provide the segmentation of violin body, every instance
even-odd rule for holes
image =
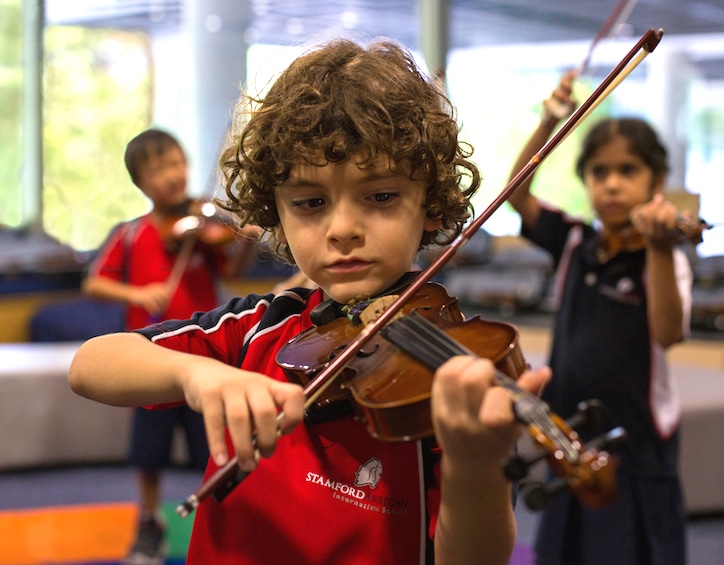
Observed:
[[[177,252],[183,242],[190,240],[197,241],[211,246],[224,245],[232,241],[236,233],[234,226],[230,218],[224,218],[219,212],[218,208],[211,202],[203,200],[190,200],[178,209],[177,213],[169,215],[159,227],[160,234],[169,249]]]
[[[406,354],[382,336],[376,334],[356,355],[318,400],[309,419],[314,422],[314,412],[338,413],[341,404],[366,422],[369,432],[376,438],[387,441],[408,441],[433,435],[430,401],[433,373],[425,364]],[[427,282],[402,309],[403,314],[415,311],[440,327],[453,338],[465,344],[475,354],[492,360],[498,369],[515,379],[528,367],[518,346],[518,330],[511,325],[486,321],[479,317],[464,320],[456,299],[449,296],[441,284]],[[323,326],[310,328],[295,338],[278,352],[277,361],[292,382],[304,385],[317,373],[365,327],[361,324],[354,325],[346,318],[338,318]]]
[[[633,252],[643,250],[647,244],[644,236],[632,226],[628,226],[619,232],[602,235],[596,251],[598,262],[604,264],[623,252]],[[675,228],[669,232],[668,237],[672,243],[688,242],[695,245],[703,241],[702,234],[704,230],[711,229],[711,225],[700,219],[694,218],[686,214],[678,215]]]

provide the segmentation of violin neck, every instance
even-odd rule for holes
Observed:
[[[398,318],[386,325],[381,331],[383,336],[406,353],[426,365],[434,371],[452,356],[463,355],[480,357],[452,338],[432,322],[414,310],[409,314]],[[551,419],[548,405],[536,396],[519,387],[511,377],[496,369],[495,376],[497,384],[513,392],[513,410],[517,419],[528,426],[535,426],[544,433],[568,461],[576,461],[578,457],[576,449]]]

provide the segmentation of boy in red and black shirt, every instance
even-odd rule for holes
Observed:
[[[299,57],[261,99],[247,105],[245,97],[221,161],[227,197],[223,204],[244,225],[261,226],[273,240],[278,254],[297,266],[319,289],[295,288],[275,295],[250,295],[184,321],[161,323],[134,333],[103,336],[85,343],[75,357],[68,380],[74,391],[105,403],[162,406],[183,402],[203,413],[211,455],[207,476],[228,462],[232,451],[249,475],[220,503],[207,497],[197,509],[187,563],[239,564],[243,563],[360,564],[481,563],[503,565],[509,562],[515,538],[511,488],[500,465],[511,452],[521,428],[515,424],[509,391],[497,386],[491,361],[465,356],[454,357],[435,371],[430,398],[434,439],[388,443],[371,438],[364,424],[350,415],[323,422],[304,420],[305,391],[288,380],[276,362],[277,352],[295,335],[336,315],[342,306],[389,293],[406,279],[419,249],[433,243],[449,243],[459,235],[472,210],[469,199],[480,184],[480,175],[459,135],[450,104],[433,80],[422,76],[410,54],[392,42],[377,42],[367,47],[339,39]],[[524,373],[517,384],[537,393],[550,374],[543,369]]]

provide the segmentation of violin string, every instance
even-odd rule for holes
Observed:
[[[414,312],[389,324],[382,332],[385,337],[402,349],[420,361],[435,369],[455,355],[470,355],[479,357],[451,338],[423,316]],[[547,405],[534,396],[521,389],[509,376],[496,369],[496,378],[499,383],[516,395],[517,400],[525,402],[527,409],[520,414],[527,424],[538,426],[557,448],[563,452],[567,460],[574,463],[580,455],[568,438],[551,419],[548,413]]]
[[[525,406],[518,411],[526,424],[537,426],[556,447],[563,452],[567,460],[572,463],[578,460],[579,453],[572,444],[567,435],[565,435],[550,417],[547,404],[535,396],[520,388],[512,378],[496,368],[495,376],[498,383],[514,393],[518,408],[521,404]],[[431,322],[414,311],[410,316],[409,325],[414,328],[413,332],[417,337],[425,336],[424,344],[431,349],[436,348],[447,353],[443,361],[455,355],[467,355],[478,356],[454,340]]]
[[[495,375],[497,382],[515,394],[516,401],[525,403],[526,409],[520,411],[520,415],[524,417],[525,422],[529,424],[536,424],[562,450],[571,453],[567,445],[566,439],[548,416],[547,405],[534,396],[521,389],[509,376],[495,369]],[[413,311],[406,323],[410,326],[415,337],[424,339],[424,345],[431,350],[441,350],[440,358],[443,362],[455,355],[467,355],[478,356],[451,338],[428,320]],[[439,362],[436,366],[443,364]]]

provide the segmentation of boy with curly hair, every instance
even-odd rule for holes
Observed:
[[[419,249],[430,243],[450,243],[472,211],[469,200],[481,181],[478,170],[469,159],[471,151],[458,141],[458,129],[449,100],[416,66],[410,54],[392,42],[378,41],[366,47],[347,40],[335,40],[297,58],[260,100],[242,99],[221,163],[226,194],[223,206],[238,216],[241,225],[258,225],[268,232],[278,254],[297,265],[319,288],[292,288],[275,295],[249,295],[185,321],[165,322],[133,333],[98,337],[81,346],[68,377],[75,392],[105,403],[125,405],[162,405],[184,402],[204,415],[211,456],[207,476],[228,462],[232,451],[249,475],[221,503],[205,498],[197,509],[187,563],[380,563],[385,564],[458,563],[506,564],[516,539],[511,488],[500,467],[521,431],[513,416],[510,393],[494,384],[493,364],[487,360],[456,356],[436,371],[430,395],[434,438],[407,442],[385,442],[374,439],[352,414],[314,423],[304,419],[304,394],[301,386],[289,382],[276,361],[276,353],[291,339],[352,300],[383,295],[404,281]],[[519,385],[537,393],[550,375],[546,368],[522,374]]]

